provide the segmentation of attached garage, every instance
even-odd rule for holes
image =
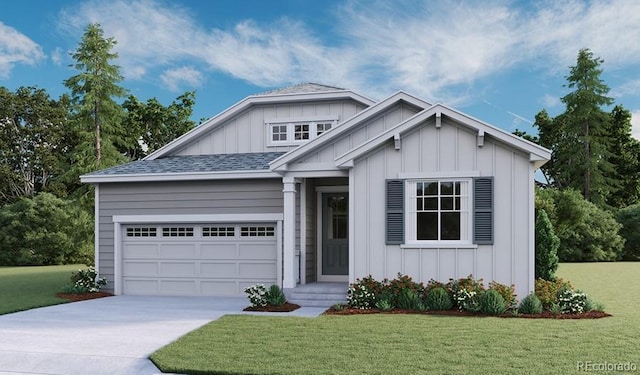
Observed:
[[[121,241],[117,251],[116,284],[116,293],[133,295],[196,296],[243,296],[245,287],[258,283],[268,285],[279,284],[278,265],[281,227],[279,222],[218,222],[196,223],[175,222],[161,223],[122,223],[114,225]]]

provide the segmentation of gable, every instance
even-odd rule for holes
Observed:
[[[171,155],[192,155],[260,152],[286,152],[299,147],[297,144],[274,145],[270,140],[271,133],[269,123],[276,121],[285,124],[290,121],[309,121],[324,120],[335,121],[337,126],[342,122],[363,110],[365,106],[352,100],[338,100],[334,101],[326,101],[298,103],[262,104],[253,106],[230,118],[213,126],[206,132],[172,152]]]
[[[262,152],[285,152],[293,149],[299,145],[288,145],[284,147],[269,146],[266,122],[275,119],[301,119],[305,120],[328,116],[339,123],[376,103],[370,99],[351,91],[317,84],[304,84],[247,97],[146,157],[145,160],[151,160],[167,156]]]

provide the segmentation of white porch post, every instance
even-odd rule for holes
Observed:
[[[296,286],[295,257],[296,235],[296,178],[284,176],[283,180],[284,206],[283,241],[283,288],[293,288]]]

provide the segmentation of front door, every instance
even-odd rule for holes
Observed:
[[[321,275],[327,281],[337,281],[344,279],[348,276],[348,229],[349,225],[348,214],[348,194],[345,192],[337,193],[322,193],[322,243],[321,266]]]

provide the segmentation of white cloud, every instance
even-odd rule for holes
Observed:
[[[632,113],[631,124],[632,122],[632,136],[639,140],[640,140],[640,110],[633,110]]]
[[[61,48],[58,47],[54,49],[54,50],[51,54],[51,59],[54,64],[59,66],[60,65],[61,65],[62,60],[63,52]]]
[[[182,67],[165,71],[160,77],[162,82],[166,85],[169,90],[176,92],[180,91],[180,87],[182,83],[184,83],[191,87],[199,87],[201,84],[203,79],[203,75],[198,71],[191,67],[185,67]]]
[[[41,47],[25,35],[15,29],[0,22],[0,78],[8,78],[12,69],[15,64],[25,64],[32,65],[36,63],[44,57]]]
[[[560,106],[562,102],[560,100],[558,97],[547,94],[545,94],[543,98],[541,100],[541,104],[546,108],[552,109],[553,108]]]
[[[491,1],[475,2],[426,2],[350,1],[335,10],[335,27],[327,32],[331,36],[315,35],[303,24],[283,17],[264,24],[246,20],[228,29],[205,29],[186,7],[153,0],[123,0],[103,1],[91,0],[70,8],[61,15],[61,27],[78,38],[88,22],[100,22],[107,36],[113,36],[118,42],[119,62],[127,79],[141,79],[157,69],[164,71],[187,65],[199,70],[208,69],[219,71],[260,86],[274,86],[303,81],[316,81],[357,89],[380,97],[401,88],[430,99],[455,105],[467,99],[479,79],[486,79],[515,67],[541,70],[557,74],[574,64],[579,48],[590,47],[595,55],[605,59],[607,66],[619,67],[637,63],[640,59],[640,2],[621,0],[568,1],[564,2],[548,1],[533,3]],[[557,104],[546,97],[548,104]]]

